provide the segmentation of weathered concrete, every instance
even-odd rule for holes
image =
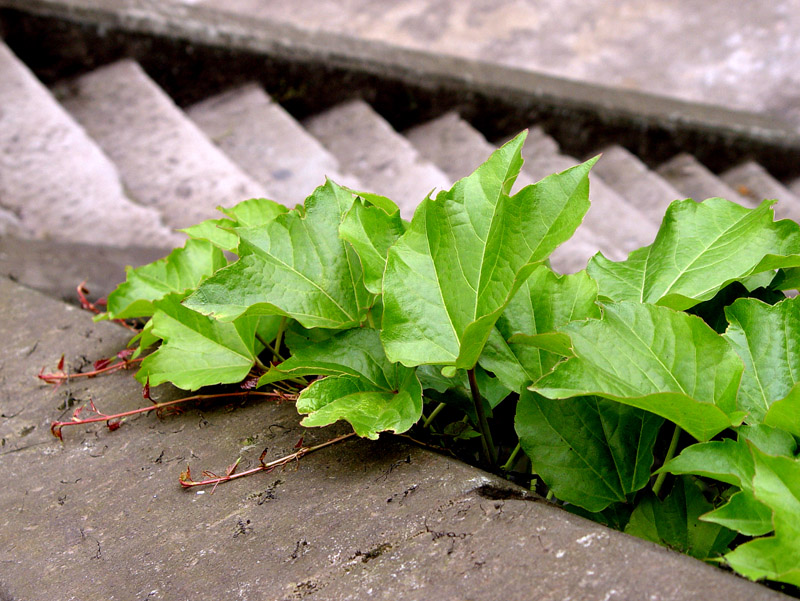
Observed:
[[[415,208],[434,188],[443,189],[449,188],[451,181],[440,169],[421,157],[409,141],[399,134],[377,113],[365,101],[356,100],[334,107],[303,122],[304,127],[328,148],[348,170],[359,178],[368,191],[387,196],[396,202],[405,218],[410,218]]]
[[[103,243],[123,246],[133,244],[144,236],[161,244],[175,243],[181,238],[165,228],[157,211],[134,204],[125,196],[116,170],[106,156],[22,63],[0,41],[0,208],[12,213],[21,225],[16,231],[17,235],[91,243]]]
[[[712,197],[721,197],[751,207],[757,204],[753,200],[742,195],[729,186],[691,155],[687,154],[680,154],[659,166],[656,171],[684,196],[699,201]]]
[[[665,180],[645,165],[634,155],[619,145],[613,145],[602,150],[602,157],[594,167],[593,172],[600,176],[612,188],[656,223],[660,223],[663,218],[665,210],[671,202],[682,197],[681,193]]]
[[[359,190],[360,184],[355,177],[341,175],[338,161],[284,109],[270,98],[259,85],[252,83],[207,99],[187,109],[187,114],[224,153],[233,160],[248,174],[261,183],[274,195],[273,199],[292,207],[301,202],[328,177],[340,184]]]
[[[63,350],[72,369],[90,359],[110,354],[124,345],[129,333],[109,323],[93,324],[85,313],[0,278],[0,330],[7,335],[0,356],[3,377],[0,462],[6,486],[0,490],[0,592],[19,600],[198,599],[431,599],[637,599],[652,601],[687,599],[780,600],[782,596],[694,560],[575,517],[483,472],[392,438],[346,442],[307,457],[286,471],[248,477],[211,491],[181,490],[176,477],[188,462],[197,474],[204,468],[222,471],[237,455],[244,457],[243,468],[254,463],[265,446],[270,459],[291,452],[299,437],[313,444],[345,431],[341,428],[303,430],[291,404],[235,400],[187,406],[183,414],[159,420],[152,416],[129,420],[117,432],[90,426],[65,429],[63,444],[50,436],[49,421],[72,411],[58,405],[94,399],[100,409],[112,412],[141,405],[140,388],[127,372],[87,381],[74,380],[57,391],[36,382],[38,367],[55,363]],[[163,386],[154,393],[163,401],[178,393]]]
[[[246,175],[205,136],[134,61],[124,60],[99,69],[59,86],[56,91],[62,103],[114,161],[130,194],[141,203],[159,209],[166,223],[175,228],[187,227],[208,218],[217,218],[216,206],[229,206],[248,198],[266,196],[264,188]]]
[[[117,247],[76,243],[65,241],[47,241],[23,239],[12,236],[0,237],[0,275],[56,298],[75,303],[78,299],[76,288],[84,280],[93,300],[108,295],[125,277],[125,268],[128,264],[134,267],[154,261],[167,255],[171,249],[146,247]]]
[[[752,161],[748,161],[721,174],[720,179],[743,196],[749,198],[752,202],[759,203],[765,199],[775,199],[779,200],[773,207],[776,217],[780,219],[787,218],[800,221],[800,199],[795,194],[769,174],[763,167]]]

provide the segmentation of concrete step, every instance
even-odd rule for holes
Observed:
[[[752,207],[756,205],[752,200],[741,195],[710,171],[693,156],[682,152],[658,167],[656,171],[684,196],[699,201],[713,197],[721,197],[741,204],[745,206]]]
[[[753,161],[748,161],[721,174],[720,178],[732,188],[755,203],[759,203],[765,199],[776,199],[780,201],[773,206],[776,217],[780,219],[788,218],[800,222],[800,198],[770,174],[760,165]]]
[[[598,175],[621,196],[634,205],[654,222],[659,224],[662,220],[666,209],[673,200],[684,198],[679,191],[663,178],[646,166],[641,160],[626,149],[618,145],[613,145],[603,149],[601,158],[592,170]]]
[[[450,178],[441,170],[422,157],[407,139],[398,133],[376,112],[365,101],[355,100],[334,107],[306,120],[303,124],[339,161],[343,168],[360,179],[367,191],[381,194],[390,198],[398,204],[404,217],[410,218],[415,208],[433,189],[448,189],[451,184]]]
[[[592,204],[584,219],[584,224],[597,236],[605,255],[616,260],[622,259],[633,250],[652,243],[657,232],[657,222],[651,219],[634,205],[624,199],[594,172],[590,177],[590,197]],[[572,167],[581,162],[576,159],[553,151],[557,147],[552,139],[539,128],[531,128],[531,137],[535,144],[523,148],[523,156],[526,160],[525,171],[536,180]]]
[[[404,134],[414,145],[423,157],[440,167],[451,180],[455,181],[469,174],[489,157],[496,147],[487,141],[483,135],[454,112],[449,112],[442,116],[408,130]],[[554,269],[562,273],[572,273],[584,268],[589,258],[601,249],[601,241],[586,227],[581,227],[572,238],[553,253],[551,260]],[[534,182],[534,178],[526,172],[524,167],[518,178],[515,189]],[[546,141],[534,133],[532,146],[535,152],[542,148]]]
[[[247,198],[265,196],[267,191],[243,172],[211,142],[133,60],[122,60],[60,85],[57,90],[64,105],[86,129],[117,165],[127,190],[139,202],[158,209],[168,225],[175,228],[186,227],[208,218],[218,217],[215,207],[219,205],[232,205]]]
[[[161,241],[164,245],[177,243],[180,238],[165,227],[157,211],[133,203],[124,193],[117,171],[108,158],[75,121],[56,101],[50,93],[1,41],[0,43],[0,203],[6,228],[22,236],[110,244],[124,246],[136,243],[144,236]]]
[[[236,162],[243,171],[265,186],[274,199],[291,207],[302,202],[316,187],[324,182],[326,176],[338,183],[357,189],[362,186],[356,177],[342,175],[337,160],[287,112],[269,97],[258,84],[251,83],[207,99],[187,109],[187,114],[224,153]]]

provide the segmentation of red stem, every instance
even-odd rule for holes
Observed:
[[[74,378],[85,377],[94,377],[101,374],[111,372],[122,369],[126,369],[132,364],[140,362],[145,358],[142,357],[132,359],[124,359],[120,362],[109,365],[103,368],[87,372],[76,373],[72,374],[68,373],[44,373],[44,367],[38,375],[38,378],[49,383],[54,383],[62,381],[67,381]]]

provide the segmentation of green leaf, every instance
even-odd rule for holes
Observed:
[[[221,322],[192,311],[180,304],[180,294],[174,294],[156,302],[152,330],[154,335],[162,339],[163,343],[157,351],[145,358],[136,377],[142,383],[149,382],[153,386],[169,381],[179,388],[192,391],[207,385],[241,382],[253,366],[260,347],[255,338],[256,329],[272,331],[272,338],[277,328],[276,318],[244,317],[229,323]]]
[[[310,414],[300,422],[306,427],[325,426],[342,419],[350,423],[359,436],[376,440],[381,431],[405,432],[418,421],[422,414],[422,390],[413,369],[404,369],[398,375],[396,391],[378,391],[372,384],[361,378],[352,376],[328,377],[314,382],[302,392],[297,402],[298,412]]]
[[[422,202],[415,212],[409,229],[389,250],[383,286],[384,308],[382,339],[389,357],[406,365],[443,364],[468,369],[474,367],[494,324],[507,304],[538,262],[544,261],[556,247],[572,235],[588,208],[588,173],[594,160],[526,187],[513,196],[508,196],[522,164],[520,150],[525,136],[524,132],[497,151],[471,175],[457,182],[452,188]]]
[[[351,209],[346,213],[339,229],[340,236],[345,240],[351,243],[358,254],[363,268],[365,285],[372,294],[380,294],[382,290],[383,275],[386,265],[388,250],[405,231],[405,222],[401,219],[399,211],[390,214],[376,206],[367,206],[360,198],[356,198]]]
[[[765,578],[800,586],[800,565],[797,559],[800,555],[800,485],[800,462],[796,459],[788,457],[772,457],[751,446],[755,465],[755,474],[752,481],[753,492],[756,499],[772,510],[775,536],[757,539],[739,546],[733,551],[724,556],[727,563],[737,571],[747,577],[753,579]]]
[[[234,252],[238,246],[239,240],[238,235],[233,230],[237,225],[236,221],[229,219],[221,218],[206,220],[198,224],[185,228],[179,230],[192,238],[205,240],[211,243],[215,246],[225,251]]]
[[[794,456],[797,450],[797,442],[793,436],[787,431],[764,424],[757,425],[743,425],[736,428],[739,441],[750,441],[755,447],[768,454],[775,455]]]
[[[582,397],[559,400],[554,400],[526,391],[521,394],[517,407],[515,426],[522,448],[531,460],[532,468],[561,500],[580,506],[591,512],[601,511],[614,502],[625,502],[627,495],[644,487],[648,482],[653,461],[653,445],[664,419],[650,413],[598,397]]]
[[[768,507],[756,500],[751,491],[747,490],[742,490],[733,494],[727,504],[699,517],[702,521],[715,523],[748,536],[760,536],[773,531],[772,512]]]
[[[597,294],[597,284],[584,271],[571,275],[559,276],[545,266],[539,266],[521,286],[497,322],[495,331],[491,332],[479,364],[496,375],[506,386],[518,392],[550,371],[564,355],[572,355],[571,342],[568,335],[554,331],[572,321],[600,317],[600,307],[596,304]]]
[[[337,329],[351,328],[361,323],[374,299],[364,287],[360,261],[350,245],[339,238],[338,228],[342,217],[352,207],[353,195],[329,180],[306,199],[305,214],[297,210],[279,215],[266,225],[235,229],[241,240],[238,249],[240,259],[204,282],[185,302],[186,306],[204,314],[228,321],[243,315],[283,315],[295,319],[306,328],[319,327]]]
[[[773,403],[763,419],[764,424],[776,427],[794,435],[800,437],[800,384],[792,387],[786,397]]]
[[[134,269],[130,267],[126,268],[127,279],[108,295],[107,316],[111,319],[123,319],[152,316],[154,310],[153,301],[159,300],[172,293],[185,293],[194,288],[204,279],[225,265],[227,261],[220,250],[206,240],[186,240],[184,247],[173,250],[167,257]]]
[[[564,398],[588,395],[598,395],[655,413],[675,423],[699,440],[706,440],[732,425],[737,425],[742,417],[736,411],[736,394],[743,367],[740,359],[728,342],[715,333],[699,318],[658,306],[628,302],[606,304],[603,319],[571,323],[562,328],[572,340],[575,356],[558,365],[530,388],[549,398]]]
[[[714,441],[696,444],[686,448],[676,457],[667,462],[659,471],[664,471],[675,474],[692,474],[712,478],[745,489],[751,488],[751,482],[755,469],[751,453],[745,441],[726,439],[722,441]]]
[[[712,505],[707,502],[691,477],[684,477],[676,480],[667,498],[662,501],[652,495],[644,497],[633,512],[626,528],[625,532],[688,554],[699,559],[713,558],[724,552],[735,537],[736,533],[717,524],[700,521],[699,517],[712,509]]]
[[[757,209],[749,209],[720,198],[712,198],[698,204],[690,199],[673,202],[667,210],[663,223],[653,244],[633,252],[624,262],[612,262],[599,254],[591,259],[587,268],[590,275],[597,280],[601,297],[616,301],[629,300],[657,304],[683,310],[709,299],[731,282],[773,269],[800,265],[800,226],[787,220],[774,222],[771,206],[776,201],[764,201]]]
[[[207,240],[219,248],[232,252],[236,251],[239,241],[239,237],[233,230],[237,227],[250,227],[264,225],[287,211],[286,207],[268,199],[254,198],[242,202],[230,208],[216,207],[220,211],[230,218],[210,219],[193,226],[179,230],[194,238]]]
[[[755,299],[742,298],[736,301],[724,310],[730,325],[724,336],[732,345],[744,362],[745,367],[738,395],[738,407],[749,414],[747,419],[748,423],[761,423],[773,403],[786,397],[800,378],[800,298],[787,299],[772,306]]]

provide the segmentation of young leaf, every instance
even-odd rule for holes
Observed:
[[[705,499],[692,478],[683,477],[676,480],[667,498],[662,501],[652,495],[644,497],[633,512],[624,532],[683,552],[699,559],[713,558],[723,553],[735,537],[736,533],[717,524],[703,522],[698,519],[714,507]]]
[[[153,334],[163,339],[163,343],[157,351],[145,358],[136,377],[142,383],[149,382],[153,387],[167,381],[182,389],[195,390],[203,386],[224,383],[236,383],[242,381],[254,365],[257,354],[261,347],[256,341],[255,335],[257,328],[265,341],[274,338],[280,318],[243,317],[231,323],[221,322],[192,311],[180,304],[180,295],[171,295],[155,303],[156,310],[152,319]]]
[[[726,285],[754,274],[779,268],[800,265],[800,225],[787,220],[774,222],[771,206],[776,201],[764,201],[757,209],[749,209],[720,198],[712,198],[698,204],[690,199],[673,202],[667,210],[663,223],[653,244],[631,253],[626,261],[613,262],[598,254],[590,260],[587,271],[598,282],[600,296],[615,301],[627,300],[658,304],[680,310],[684,310],[711,298]]]
[[[224,218],[218,219],[209,219],[195,225],[185,228],[179,230],[192,238],[204,240],[223,250],[231,252],[235,252],[239,242],[238,235],[232,230],[237,226],[237,222],[233,220]]]
[[[650,413],[598,397],[582,397],[559,400],[549,399],[525,390],[520,396],[516,413],[515,426],[522,448],[531,460],[532,468],[561,500],[580,506],[591,512],[601,511],[614,502],[626,502],[626,495],[644,487],[648,482],[653,461],[653,446],[663,419]]]
[[[325,426],[342,419],[350,423],[359,436],[376,439],[381,431],[405,432],[418,421],[422,414],[422,390],[413,369],[401,367],[394,382],[394,390],[380,390],[362,378],[350,376],[328,377],[314,382],[302,392],[297,402],[297,412],[310,414],[300,422],[306,427]]]
[[[383,275],[385,270],[388,250],[405,231],[405,222],[401,219],[399,211],[390,214],[379,207],[366,205],[361,198],[356,198],[351,209],[346,213],[339,229],[340,236],[345,240],[351,243],[358,254],[363,268],[365,285],[372,294],[380,294],[382,290]]]
[[[550,371],[564,354],[571,355],[571,343],[568,336],[554,331],[572,321],[600,317],[600,309],[597,303],[597,285],[584,271],[571,275],[559,276],[543,264],[537,267],[532,274],[522,285],[496,323],[496,331],[490,335],[479,363],[486,369],[493,372],[508,387],[518,392]]]
[[[772,512],[768,507],[756,500],[751,491],[747,490],[742,490],[733,494],[725,505],[703,515],[699,519],[705,522],[715,523],[748,536],[760,536],[773,531]]]
[[[752,579],[766,578],[795,585],[800,585],[800,565],[797,560],[800,555],[800,528],[797,523],[800,512],[800,463],[797,459],[789,457],[772,457],[751,446],[755,467],[755,474],[752,481],[753,492],[756,499],[772,510],[775,536],[757,539],[739,546],[724,557],[728,564],[741,574]]]
[[[364,287],[360,261],[351,246],[339,238],[338,227],[344,214],[353,204],[353,195],[329,180],[306,199],[305,214],[297,210],[279,215],[266,225],[235,229],[241,240],[237,251],[240,259],[204,282],[185,302],[186,306],[201,313],[229,321],[243,315],[283,315],[295,319],[306,328],[319,327],[337,329],[346,329],[360,324],[374,298]]]
[[[729,344],[712,330],[699,318],[658,306],[627,302],[606,304],[603,319],[569,323],[561,329],[570,336],[575,354],[529,388],[549,398],[565,398],[588,395],[597,395],[649,411],[671,420],[699,440],[706,440],[728,427],[738,424],[742,416],[736,410],[736,394],[743,367],[741,361]]]
[[[230,218],[210,219],[193,226],[179,230],[194,238],[207,240],[223,250],[234,252],[238,246],[239,240],[238,236],[233,230],[237,227],[250,227],[264,225],[270,222],[280,214],[286,213],[287,209],[282,205],[270,200],[262,198],[253,198],[242,202],[230,208],[216,207],[220,211]]]
[[[744,362],[745,368],[738,396],[738,408],[748,412],[748,423],[761,423],[773,403],[786,397],[800,378],[800,298],[787,299],[772,306],[755,299],[739,299],[724,310],[730,325],[724,337],[729,340]]]
[[[172,293],[185,293],[194,288],[205,278],[211,275],[227,263],[222,251],[206,240],[186,240],[184,247],[173,250],[167,257],[134,269],[128,266],[126,280],[108,295],[107,317],[111,319],[123,319],[152,316],[154,310],[153,301],[159,300]]]
[[[522,164],[520,150],[525,136],[524,132],[497,151],[471,175],[457,182],[451,190],[439,193],[435,200],[428,198],[417,208],[408,231],[389,249],[383,284],[384,304],[382,339],[389,359],[411,366],[428,363],[450,365],[467,369],[474,367],[495,322],[511,298],[538,262],[544,261],[556,247],[572,235],[588,208],[588,173],[594,160],[526,187],[513,196],[508,196]]]

